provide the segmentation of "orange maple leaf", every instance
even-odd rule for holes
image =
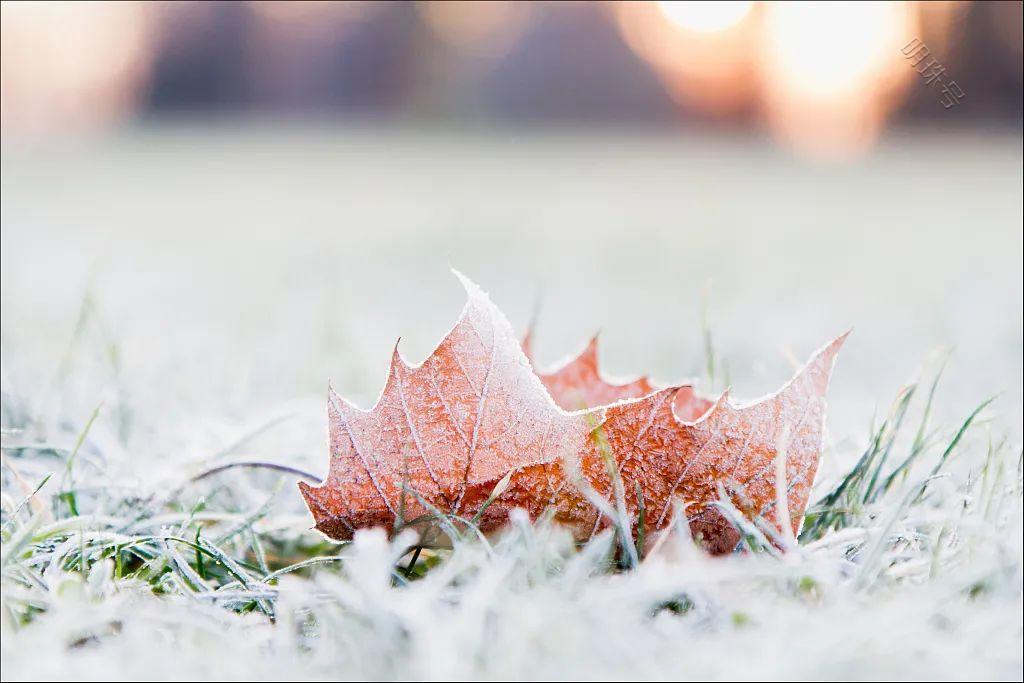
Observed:
[[[577,410],[609,405],[623,399],[640,398],[653,392],[656,388],[645,375],[634,380],[615,382],[604,377],[600,371],[598,360],[598,338],[596,334],[578,355],[565,362],[559,367],[548,372],[537,371],[539,377],[557,404],[565,410]],[[679,386],[673,408],[676,416],[684,420],[695,420],[713,406],[714,402],[697,394],[691,385]],[[532,366],[536,368],[532,353],[532,328],[524,337],[522,343],[523,350]]]
[[[395,348],[387,381],[376,406],[365,412],[329,390],[330,469],[321,487],[298,484],[320,531],[337,540],[349,539],[357,528],[373,526],[395,527],[397,521],[417,518],[433,510],[472,517],[484,533],[501,527],[513,508],[524,508],[534,519],[547,511],[582,541],[613,522],[585,492],[588,487],[605,498],[615,492],[613,477],[620,477],[619,499],[633,521],[633,531],[649,539],[671,521],[674,500],[684,504],[691,529],[712,553],[732,550],[740,534],[716,507],[722,485],[743,514],[765,518],[777,527],[788,518],[794,533],[798,530],[819,460],[825,411],[825,395],[834,360],[846,334],[826,345],[777,393],[748,405],[734,406],[725,393],[714,403],[696,395],[690,385],[654,389],[646,378],[619,385],[604,381],[598,370],[595,341],[578,357],[552,373],[537,375],[506,318],[477,286],[457,272],[469,298],[458,322],[421,366],[409,366]],[[777,516],[776,472],[784,457],[787,511]],[[643,495],[645,529],[638,529],[639,495]],[[503,482],[500,494],[489,503],[498,481]],[[588,407],[567,411],[574,401]]]
[[[556,403],[565,410],[577,410],[607,405],[623,399],[639,398],[654,392],[654,387],[646,376],[634,380],[618,383],[605,379],[599,370],[598,357],[598,339],[596,334],[578,355],[556,369],[546,373],[538,371],[538,376]],[[523,350],[531,364],[535,367],[532,355],[532,333],[528,332],[522,343]]]

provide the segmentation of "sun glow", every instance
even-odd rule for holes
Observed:
[[[842,97],[884,76],[892,64],[899,61],[899,49],[905,42],[900,42],[906,33],[907,15],[905,8],[894,3],[798,3],[783,2],[770,5],[765,17],[764,36],[766,55],[783,86],[794,92],[820,98]]]
[[[130,3],[4,2],[0,8],[2,23],[0,46],[0,85],[3,127],[30,133],[45,133],[57,130],[86,130],[105,126],[126,119],[134,110],[148,71],[151,52],[151,21],[154,9],[146,5]]]
[[[650,64],[661,79],[670,95],[686,107],[713,114],[727,113],[740,109],[751,100],[754,90],[751,75],[751,2],[710,3],[660,2],[622,2],[616,8],[618,24],[624,39],[634,52]]]
[[[867,3],[853,2],[813,3],[779,2],[766,5],[760,43],[761,99],[767,120],[776,136],[799,151],[821,158],[846,158],[863,152],[875,140],[901,86],[905,84],[911,72],[902,62],[901,48],[912,36],[913,17],[909,8],[901,3]]]
[[[738,24],[749,14],[754,5],[753,1],[696,2],[663,1],[656,4],[661,13],[679,28],[702,33],[711,33],[725,30]]]

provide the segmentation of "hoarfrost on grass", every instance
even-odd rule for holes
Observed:
[[[1018,678],[1021,671],[1022,611],[1021,459],[1019,447],[996,441],[998,424],[984,424],[985,410],[967,420],[965,430],[927,427],[927,408],[908,417],[914,387],[901,394],[870,436],[843,489],[837,476],[819,483],[800,547],[780,556],[751,527],[744,552],[713,559],[694,547],[684,524],[634,569],[624,569],[619,543],[611,530],[578,549],[567,531],[514,513],[508,530],[488,540],[452,525],[452,548],[415,551],[417,533],[409,529],[389,541],[380,530],[362,531],[350,545],[331,545],[310,530],[290,473],[248,467],[228,468],[194,481],[193,474],[237,460],[233,452],[198,459],[191,468],[141,478],[117,460],[133,457],[117,432],[119,411],[137,406],[101,407],[92,422],[66,419],[13,424],[20,396],[5,390],[3,501],[3,657],[5,678],[106,678],[114,665],[119,676],[145,678],[847,678]],[[301,428],[285,421],[269,425],[285,443]]]
[[[141,130],[107,142],[51,152],[4,148],[3,164],[3,476],[2,674],[5,679],[470,677],[779,678],[1022,678],[1021,525],[1021,170],[1019,137],[985,142],[973,135],[897,139],[860,164],[829,169],[790,164],[768,149],[725,138],[625,138],[608,134],[477,139],[413,134],[281,133],[263,129]],[[405,576],[411,557],[371,532],[346,548],[323,543],[294,490],[294,477],[265,469],[235,468],[189,483],[195,473],[242,460],[274,461],[323,475],[325,381],[368,402],[377,394],[395,336],[414,358],[428,353],[460,297],[439,264],[453,260],[486,277],[514,321],[526,321],[538,284],[545,287],[541,361],[564,351],[599,324],[612,372],[655,370],[658,379],[680,378],[699,370],[697,290],[709,284],[718,352],[712,392],[733,381],[742,396],[772,390],[787,375],[778,348],[810,349],[832,331],[856,326],[830,395],[827,445],[811,503],[829,494],[865,453],[889,454],[873,486],[871,467],[820,515],[807,521],[801,548],[781,559],[758,552],[711,561],[677,539],[628,572],[615,568],[616,539],[605,536],[577,552],[555,530],[519,525],[489,548],[472,537],[437,555],[422,551],[411,582]],[[871,430],[864,424],[936,343],[956,344],[925,439],[909,475],[883,484],[912,451],[928,385],[923,383],[891,449],[880,408]],[[999,390],[1006,392],[978,416],[920,499],[913,488],[929,475],[972,407]],[[303,561],[313,563],[271,580],[268,573]],[[73,459],[75,444],[99,404],[103,404]]]

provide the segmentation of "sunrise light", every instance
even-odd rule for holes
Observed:
[[[725,30],[741,22],[750,12],[754,4],[750,1],[696,2],[663,1],[655,3],[659,10],[671,23],[680,28],[701,33],[711,33]]]
[[[913,37],[914,16],[910,7],[901,3],[866,3],[854,2],[818,3],[779,2],[766,4],[759,43],[760,97],[769,126],[778,138],[796,150],[817,158],[850,158],[868,149],[876,138],[901,86],[905,85],[912,72],[905,63],[900,49]]]

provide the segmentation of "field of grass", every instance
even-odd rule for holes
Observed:
[[[77,146],[3,149],[2,658],[4,679],[298,678],[1021,679],[1024,636],[1021,414],[1021,155],[1019,138],[897,139],[860,165],[822,169],[805,166],[749,141],[584,135],[514,139],[371,132],[156,129]],[[702,388],[750,398],[774,389],[790,374],[789,363],[852,324],[832,385],[825,453],[798,546],[781,553],[749,523],[742,553],[711,559],[694,547],[683,524],[632,567],[608,533],[581,547],[544,520],[511,519],[506,533],[485,540],[461,523],[444,524],[451,548],[420,548],[412,531],[391,539],[371,530],[342,546],[315,534],[294,483],[327,470],[325,383],[367,405],[379,391],[396,336],[410,360],[423,358],[459,312],[461,292],[446,270],[449,262],[479,281],[514,322],[524,324],[538,299],[541,360],[572,351],[599,326],[611,374],[699,375]]]

